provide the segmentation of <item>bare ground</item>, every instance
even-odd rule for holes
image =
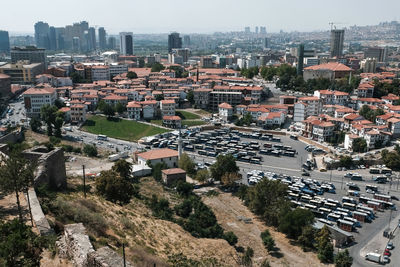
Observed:
[[[219,196],[207,197],[203,197],[203,201],[212,208],[221,226],[227,231],[233,231],[238,238],[238,242],[237,246],[250,247],[254,249],[254,259],[255,266],[259,266],[266,258],[272,266],[328,266],[320,263],[315,253],[309,252],[303,252],[301,248],[296,246],[291,245],[289,240],[281,233],[276,231],[272,228],[268,227],[243,205],[240,199],[229,194],[220,192]],[[279,250],[272,255],[264,248],[260,235],[265,229],[269,230]],[[245,223],[241,220],[238,220],[238,216],[241,216],[252,219],[252,223]]]

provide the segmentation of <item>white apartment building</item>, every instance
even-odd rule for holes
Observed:
[[[93,66],[91,67],[92,77],[92,81],[98,81],[105,80],[109,81],[110,79],[110,71],[109,66],[99,65],[97,66]]]
[[[50,88],[31,88],[27,90],[23,93],[25,107],[26,111],[26,115],[29,117],[39,117],[40,115],[40,110],[42,106],[48,104],[52,106],[57,98],[57,94],[55,88],[48,87]]]
[[[160,106],[162,114],[162,116],[174,116],[175,114],[175,101],[173,100],[161,100],[160,102]]]
[[[294,108],[294,121],[297,122],[303,121],[305,119],[310,116],[316,116],[320,114],[322,109],[322,106],[320,101],[318,97],[314,96],[310,97],[303,97],[299,98],[299,102],[295,103]]]
[[[115,76],[120,74],[127,73],[128,71],[128,65],[122,64],[113,63],[108,66],[109,67],[109,71],[110,77],[115,77]]]
[[[222,103],[218,106],[219,110],[219,115],[223,120],[228,121],[233,115],[233,110],[232,106],[227,103]]]
[[[141,105],[132,101],[134,102],[129,102],[127,105],[127,110],[128,116],[130,119],[139,120],[141,119]]]

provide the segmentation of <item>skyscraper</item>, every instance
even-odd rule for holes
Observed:
[[[101,50],[105,50],[107,47],[106,36],[106,32],[104,28],[105,27],[100,27],[98,30],[99,46],[99,47]]]
[[[247,26],[245,28],[245,33],[250,33],[250,28],[251,27]]]
[[[90,27],[88,32],[89,34],[89,45],[88,50],[91,51],[96,50],[96,32],[94,27]]]
[[[331,32],[330,47],[330,51],[331,57],[341,57],[343,54],[344,33],[344,30],[332,29]]]
[[[8,31],[4,31],[0,30],[0,54],[3,53],[4,53],[8,54],[10,51],[10,47],[9,36]]]
[[[259,27],[257,25],[255,28],[255,33],[258,34],[259,32]]]
[[[169,35],[168,36],[168,51],[170,52],[175,48],[182,48],[182,39],[177,32],[174,32]]]
[[[57,44],[56,31],[54,27],[52,26],[50,27],[49,28],[49,50],[51,50],[55,51],[57,48]]]
[[[41,48],[37,48],[34,46],[29,46],[25,47],[13,47],[11,50],[11,62],[13,63],[17,63],[18,61],[25,60],[29,61],[31,63],[42,63],[42,64],[41,68],[43,72],[47,66],[45,49]]]
[[[183,45],[186,49],[187,48],[190,46],[190,36],[188,35],[184,35],[183,38]]]
[[[123,55],[133,55],[133,50],[134,52],[133,45],[133,33],[131,32],[121,32],[120,35],[120,53]]]
[[[116,38],[112,36],[108,38],[108,48],[114,50],[116,47]]]
[[[49,27],[48,23],[47,23],[40,21],[34,25],[35,33],[35,39],[36,45],[38,48],[42,48],[49,49]]]
[[[303,74],[304,58],[304,44],[300,44],[298,48],[298,55],[297,71],[297,75],[302,76]]]

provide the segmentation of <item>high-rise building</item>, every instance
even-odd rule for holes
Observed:
[[[0,54],[3,53],[4,53],[8,54],[10,51],[10,44],[8,31],[4,31],[0,30]]]
[[[101,50],[105,50],[107,47],[106,35],[106,31],[105,31],[104,27],[100,27],[98,30],[99,46],[99,47]]]
[[[29,61],[30,64],[37,63],[41,63],[42,65],[40,69],[43,71],[47,68],[46,56],[45,49],[41,48],[37,48],[33,46],[28,46],[26,47],[13,47],[11,50],[11,63],[15,64],[19,61]]]
[[[51,26],[50,28],[49,26],[49,50],[55,51],[57,48],[57,44],[56,31],[55,27]]]
[[[255,28],[255,33],[258,34],[259,32],[259,27],[257,25]]]
[[[266,27],[264,26],[260,26],[260,34],[266,34]]]
[[[169,35],[168,36],[168,51],[170,52],[175,48],[182,48],[182,39],[177,32],[174,32]]]
[[[302,76],[303,74],[304,58],[304,44],[300,44],[298,48],[298,54],[297,71],[297,75]]]
[[[247,28],[246,26],[244,32],[246,33],[250,33],[250,27],[247,26]]]
[[[73,37],[72,42],[72,49],[73,51],[78,53],[81,52],[81,41],[79,37]]]
[[[108,48],[112,50],[116,49],[116,38],[112,36],[108,38]]]
[[[133,55],[134,50],[133,39],[133,33],[131,32],[121,32],[120,35],[120,51],[121,55]]]
[[[269,47],[269,41],[267,37],[264,38],[264,44],[263,42],[264,49],[270,48]]]
[[[188,35],[184,35],[183,38],[183,44],[184,48],[188,48],[190,45],[190,36]]]
[[[59,28],[55,28],[56,40],[56,44],[57,48],[55,49],[60,50],[64,50],[66,48],[65,45],[65,28],[63,27],[57,27]]]
[[[35,39],[36,45],[38,48],[42,48],[49,49],[49,27],[48,23],[47,23],[40,21],[34,25],[35,33]]]
[[[379,62],[386,62],[387,56],[387,47],[368,47],[364,52],[364,58],[374,58]]]
[[[89,46],[90,46],[88,50],[91,51],[96,50],[97,46],[96,45],[96,32],[94,27],[90,27],[88,32],[89,34]]]
[[[343,29],[339,30],[337,29],[333,29],[331,30],[330,45],[330,53],[331,57],[341,57],[343,54],[344,33],[344,31]]]

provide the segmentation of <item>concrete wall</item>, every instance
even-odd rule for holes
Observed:
[[[87,266],[90,267],[105,267],[120,266],[124,266],[123,263],[123,258],[117,253],[110,248],[108,247],[103,247],[96,250],[98,251],[90,252],[87,256]],[[133,265],[126,261],[126,267],[133,267]]]
[[[35,224],[38,230],[40,235],[46,235],[53,234],[54,232],[52,228],[50,226],[43,212],[36,194],[35,190],[32,188],[28,190],[30,204],[31,206],[32,217]],[[27,194],[24,194],[26,198],[27,198]]]
[[[24,130],[20,129],[18,130],[17,130],[5,135],[5,136],[0,137],[0,143],[4,144],[11,143],[15,143],[22,140],[24,135],[23,131]]]

